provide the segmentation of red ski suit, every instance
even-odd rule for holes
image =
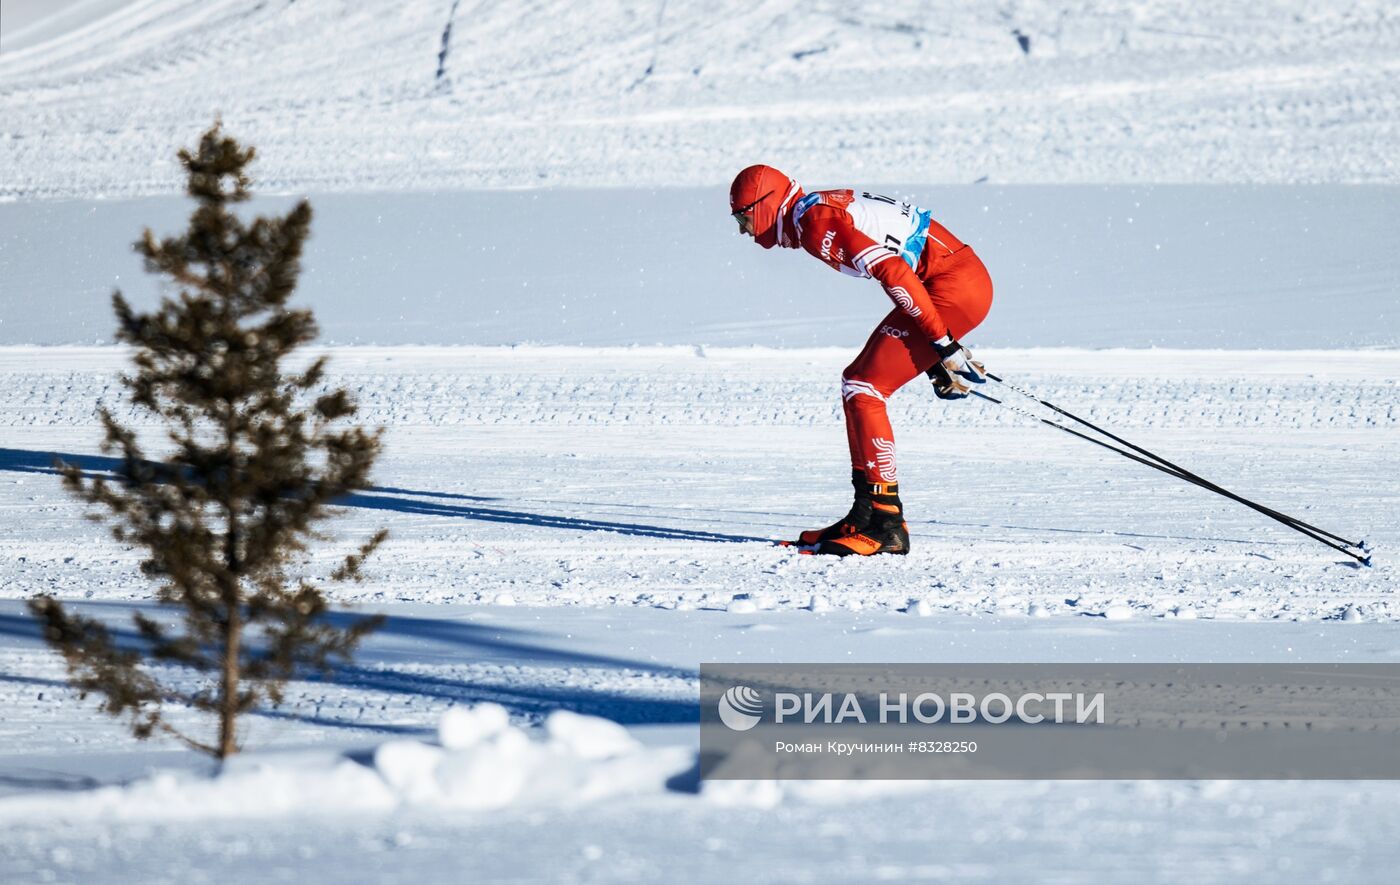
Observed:
[[[990,309],[993,285],[986,268],[974,252],[917,205],[874,194],[837,190],[800,194],[780,208],[777,243],[792,249],[799,246],[840,273],[878,280],[896,306],[875,329],[860,354],[844,371],[841,389],[853,467],[871,482],[897,482],[893,431],[887,415],[886,399],[902,386],[932,367],[939,359],[932,342],[948,335],[960,340],[983,321]]]

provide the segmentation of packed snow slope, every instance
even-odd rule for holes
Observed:
[[[1400,181],[1400,7],[1389,0],[1251,3],[1192,0],[985,3],[729,0],[701,4],[594,2],[467,3],[412,0],[385,6],[338,0],[136,0],[90,3],[88,17],[66,16],[71,27],[31,24],[42,39],[0,55],[0,197],[165,194],[179,186],[170,149],[217,115],[263,152],[262,179],[276,189],[393,190],[453,187],[719,184],[745,163],[764,159],[827,180],[962,182],[1380,182]]]

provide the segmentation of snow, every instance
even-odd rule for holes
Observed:
[[[73,827],[28,828],[16,835],[18,847],[42,841],[50,847],[18,871],[35,879],[44,871],[58,879],[171,880],[172,860],[188,856],[199,866],[180,871],[233,881],[250,871],[287,880],[314,873],[339,882],[452,879],[468,868],[474,879],[519,880],[523,863],[563,881],[731,881],[737,869],[758,878],[765,869],[795,878],[809,868],[833,879],[1000,881],[1011,860],[1021,858],[1026,875],[1099,881],[1129,876],[1142,882],[1305,879],[1383,882],[1374,872],[1396,859],[1386,840],[1364,841],[1348,834],[1373,833],[1394,822],[1377,790],[1325,784],[1315,796],[1335,813],[1326,823],[1298,810],[1276,815],[1265,812],[1284,798],[1272,785],[1058,785],[1029,793],[1019,805],[988,807],[978,801],[983,788],[952,785],[924,797],[895,797],[863,803],[865,814],[833,827],[831,806],[718,809],[676,831],[679,799],[588,810],[598,825],[580,833],[574,813],[507,811],[470,823],[430,815],[335,819],[319,822],[314,840],[282,823],[239,822],[206,828],[193,839],[167,830],[164,845],[151,847],[151,825],[111,826],[100,841]],[[1188,832],[1179,825],[1187,812],[1198,826]],[[1112,815],[1136,807],[1133,823]],[[659,844],[678,849],[658,855]]]
[[[1400,14],[1389,0],[1223,4],[1186,0],[1122,0],[1070,5],[1040,0],[1007,5],[856,2],[807,6],[782,0],[646,5],[611,3],[464,4],[407,0],[386,11],[337,0],[256,3],[251,0],[145,0],[96,4],[44,33],[50,39],[0,54],[1,195],[16,199],[173,193],[178,187],[171,150],[219,113],[231,129],[260,147],[263,181],[273,190],[382,191],[539,187],[719,185],[752,160],[776,159],[813,181],[858,174],[889,182],[1398,182],[1400,146]]]
[[[637,746],[636,742],[623,727],[604,719],[579,715],[566,710],[559,710],[549,714],[544,723],[545,731],[553,743],[569,750],[575,755],[584,759],[603,759],[629,752]]]
[[[371,766],[334,753],[310,752],[247,755],[230,760],[214,778],[167,770],[128,785],[104,787],[91,793],[58,793],[0,799],[0,825],[39,816],[55,819],[196,821],[211,818],[340,814],[390,810],[404,805],[475,810],[497,809],[518,804],[576,804],[642,792],[663,793],[668,781],[695,766],[694,753],[679,747],[645,748],[630,737],[624,727],[604,719],[557,709],[545,721],[546,741],[536,741],[523,729],[506,725],[469,743],[438,746],[410,740],[389,741],[373,749]],[[454,707],[443,718],[464,715],[505,721],[505,708],[485,703],[466,712]]]
[[[0,52],[5,54],[41,44],[59,37],[88,23],[118,13],[133,0],[7,0],[0,12]]]
[[[400,603],[384,606],[390,623],[369,640],[358,669],[330,681],[293,683],[284,716],[254,715],[256,750],[215,775],[149,748],[135,750],[118,725],[87,713],[65,686],[0,682],[11,758],[0,758],[10,796],[0,800],[0,869],[9,881],[54,877],[120,881],[250,874],[341,881],[451,877],[467,863],[482,880],[529,876],[655,881],[683,862],[691,878],[715,881],[747,857],[752,878],[781,878],[785,871],[817,870],[833,876],[955,876],[988,879],[1053,869],[1065,880],[1101,879],[1134,870],[1146,881],[1215,881],[1273,874],[1379,882],[1397,856],[1388,833],[1400,824],[1400,808],[1388,783],[1187,782],[1011,783],[714,782],[700,788],[681,775],[694,758],[694,726],[667,720],[671,708],[693,716],[694,668],[698,661],[807,661],[813,648],[849,650],[857,661],[1157,660],[1382,661],[1400,649],[1389,625],[1322,622],[1163,621],[982,616],[909,619],[895,612],[759,612],[738,622],[722,611],[459,607]],[[489,710],[481,695],[495,695],[509,709],[537,711],[465,747],[450,750],[434,743],[447,710]],[[36,639],[9,636],[2,671],[54,679],[55,663]],[[101,766],[96,788],[35,792],[18,781],[79,771],[89,758]],[[630,719],[628,740],[595,718],[606,710],[608,719]],[[557,680],[560,665],[593,690],[591,696]],[[590,752],[565,749],[542,722]],[[86,607],[120,619],[128,606]],[[103,748],[119,749],[127,769],[112,765]],[[51,693],[50,703],[33,701],[35,690]],[[561,706],[583,715],[557,719]]]
[[[1330,811],[1325,819],[1293,804],[1277,784],[1118,784],[1052,785],[1026,790],[1015,803],[986,803],[986,785],[947,784],[924,795],[876,798],[860,803],[861,814],[840,816],[839,807],[813,803],[764,808],[722,807],[682,818],[685,799],[679,797],[588,808],[586,828],[576,812],[518,808],[470,819],[433,813],[318,819],[314,837],[282,820],[203,824],[199,833],[145,824],[109,825],[95,835],[91,826],[25,826],[8,843],[28,859],[15,873],[30,879],[138,881],[171,881],[180,875],[239,881],[250,875],[305,881],[312,876],[338,882],[445,880],[469,874],[477,881],[519,880],[535,869],[554,881],[732,881],[739,869],[748,878],[800,878],[809,870],[819,879],[1005,881],[1008,870],[1026,874],[1018,879],[1173,881],[1303,880],[1381,882],[1397,856],[1385,829],[1397,823],[1381,789],[1350,784],[1319,784],[1310,800]]]
[[[0,800],[0,820],[8,824],[40,817],[57,820],[174,820],[188,822],[209,817],[237,817],[252,818],[293,815],[330,810],[353,813],[381,810],[392,806],[393,794],[373,771],[334,754],[304,754],[276,765],[256,756],[234,761],[219,777],[207,778],[183,772],[164,771],[126,786],[110,786],[78,794],[59,792]]]
[[[414,0],[383,9],[339,0],[6,0],[0,13],[0,692],[0,879],[7,881],[875,881],[1389,881],[1400,811],[1391,784],[1272,782],[696,782],[696,695],[701,662],[1384,662],[1396,660],[1400,433],[1399,10],[1390,2],[1210,4],[1194,0],[984,3],[467,4]],[[58,485],[54,455],[102,473],[94,404],[104,402],[161,448],[156,429],[122,402],[108,296],[117,286],[143,307],[161,293],[129,247],[144,226],[171,233],[190,212],[172,154],[215,116],[258,147],[256,212],[309,193],[317,214],[297,302],[316,309],[333,375],[387,434],[371,488],[349,499],[307,569],[323,577],[355,543],[388,526],[363,585],[335,588],[336,617],[386,615],[353,664],[287,685],[285,705],[249,713],[241,733],[250,751],[220,769],[163,736],[142,745],[69,687],[22,601],[44,591],[120,628],[152,609],[135,551],[113,542]],[[917,382],[892,399],[911,555],[855,561],[806,556],[772,543],[834,520],[850,505],[838,375],[889,306],[879,293],[793,254],[764,253],[733,233],[722,193],[734,170],[757,160],[782,165],[810,187],[864,185],[915,198],[975,247],[997,281],[994,313],[969,342],[996,373],[1248,496],[1375,547],[1369,570],[1251,511],[984,402],[942,403]],[[173,708],[174,726],[200,729],[194,711]]]
[[[1355,570],[1344,557],[1247,509],[986,402],[940,403],[925,385],[912,384],[890,401],[913,553],[908,557],[840,562],[772,545],[841,516],[849,505],[849,474],[837,383],[848,350],[709,348],[701,359],[690,348],[402,348],[329,348],[333,380],[356,393],[365,423],[387,427],[386,447],[371,489],[351,497],[337,527],[343,541],[322,551],[312,570],[324,575],[348,545],[388,525],[392,536],[369,565],[369,581],[335,590],[340,602],[407,600],[523,606],[607,605],[806,610],[815,594],[879,609],[904,609],[915,599],[932,613],[1024,612],[1034,603],[1053,615],[1158,616],[1185,605],[1208,617],[1319,620],[1356,605],[1381,622],[1400,617],[1392,592],[1400,490],[1391,482],[1400,422],[1400,351],[1168,351],[984,350],[981,356],[1002,376],[1254,499],[1349,537],[1370,537],[1376,548],[1373,569]],[[102,470],[93,402],[106,401],[125,422],[145,421],[118,399],[119,348],[15,348],[0,348],[0,503],[10,527],[0,539],[4,597],[36,592],[121,601],[144,595],[134,552],[114,545],[62,491],[51,470],[54,454]]]
[[[892,306],[874,283],[858,284],[798,252],[759,249],[735,232],[721,186],[698,189],[559,190],[452,194],[310,194],[315,214],[298,301],[316,310],[326,344],[674,346],[729,346],[858,348]],[[890,188],[926,207],[984,258],[995,284],[994,308],[969,342],[975,347],[1307,349],[1400,347],[1396,294],[1400,287],[1400,188],[1209,186],[938,186],[913,181]],[[112,340],[111,290],[118,287],[136,307],[153,305],[161,290],[130,246],[145,226],[163,235],[183,229],[192,206],[186,197],[131,200],[30,201],[0,205],[0,279],[25,297],[25,310],[0,311],[0,345],[106,343]],[[824,181],[802,175],[809,186],[871,186],[859,172],[849,171]],[[286,211],[287,198],[257,200],[249,211]],[[566,234],[538,247],[541,219]],[[261,178],[269,153],[261,152],[253,174]]]
[[[171,745],[141,747],[64,687],[61,660],[43,648],[18,598],[49,591],[117,620],[148,596],[132,551],[113,544],[58,487],[53,454],[102,470],[93,404],[103,400],[137,425],[115,382],[128,357],[119,347],[0,346],[0,597],[0,698],[9,755],[0,755],[1,873],[8,878],[154,879],[200,868],[235,877],[276,869],[306,880],[435,877],[469,860],[484,879],[547,869],[574,878],[657,881],[676,858],[699,878],[719,878],[745,857],[763,856],[762,879],[786,869],[850,876],[1029,877],[1048,866],[1092,878],[1107,844],[1144,878],[1187,876],[1202,881],[1307,868],[1359,880],[1390,867],[1385,838],[1400,812],[1385,786],[1312,784],[870,785],[693,783],[695,669],[702,660],[1389,660],[1395,655],[1396,435],[1400,350],[977,348],[1001,375],[1268,504],[1376,545],[1375,567],[1365,570],[1253,513],[982,402],[941,404],[917,383],[891,400],[914,552],[893,560],[832,562],[771,544],[839,516],[850,502],[837,381],[852,347],[360,346],[315,349],[389,436],[371,489],[350,499],[334,529],[343,548],[386,525],[392,530],[362,586],[337,588],[335,597],[391,616],[354,666],[326,682],[294,682],[282,711],[259,711],[246,730],[252,754],[218,776]],[[1293,328],[1286,310],[1231,337],[1264,348]],[[1017,856],[988,860],[981,846],[1014,832]],[[899,820],[938,821],[937,835],[912,838]],[[1138,307],[1127,302],[1092,315],[1123,324]],[[324,549],[311,571],[329,573],[342,547]],[[1394,337],[1383,317],[1366,332]],[[101,311],[70,302],[94,324]]]
[[[438,727],[439,743],[448,750],[467,749],[506,730],[509,724],[507,711],[498,704],[483,704],[468,708],[451,708],[444,715]]]
[[[1219,879],[1308,868],[1360,880],[1386,869],[1399,808],[1386,784],[843,784],[754,782],[695,784],[695,671],[701,661],[1386,661],[1395,657],[1395,483],[1398,351],[985,349],[981,355],[1001,374],[1268,503],[1376,543],[1375,567],[1364,570],[1251,512],[983,403],[940,403],[918,384],[892,399],[913,542],[909,557],[851,562],[804,556],[770,542],[839,515],[849,502],[836,382],[848,349],[519,347],[329,347],[333,383],[348,385],[388,435],[373,489],[348,502],[334,532],[344,547],[387,524],[392,537],[369,565],[366,585],[336,589],[335,599],[390,616],[350,669],[288,686],[286,707],[254,714],[244,736],[253,752],[219,775],[165,742],[142,747],[75,697],[17,598],[42,589],[118,624],[147,597],[131,552],[114,544],[60,491],[51,452],[103,469],[92,403],[105,399],[128,421],[115,381],[127,354],[115,347],[0,347],[0,578],[0,709],[5,709],[0,869],[9,877],[143,879],[186,870],[220,844],[209,869],[237,875],[258,866],[316,879],[433,876],[460,863],[466,837],[474,870],[488,879],[547,869],[579,877],[655,881],[672,858],[710,879],[744,856],[764,856],[763,879],[789,868],[861,875],[998,877],[1054,867],[1073,880],[1102,873],[1102,844],[1144,877]],[[937,834],[911,838],[899,820],[938,821]],[[1015,836],[1016,854],[989,860],[983,846]],[[312,571],[333,569],[339,547],[317,556]],[[345,844],[353,865],[320,845]]]

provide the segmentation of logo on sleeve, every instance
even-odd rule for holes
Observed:
[[[835,229],[828,229],[823,236],[820,251],[821,257],[825,260],[832,261],[831,249],[834,242],[835,233]]]
[[[920,317],[921,311],[916,305],[907,290],[902,287],[892,287],[890,291],[891,296],[898,306],[904,310],[910,317]]]

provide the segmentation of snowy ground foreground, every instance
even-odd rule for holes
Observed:
[[[1238,881],[1242,877],[1381,882],[1399,856],[1388,834],[1400,823],[1400,808],[1388,783],[1177,783],[715,784],[696,794],[686,769],[695,749],[693,669],[700,661],[810,660],[814,648],[838,650],[864,661],[1051,661],[1084,660],[1388,661],[1400,651],[1387,624],[1055,619],[993,616],[926,618],[886,611],[732,612],[390,604],[389,621],[356,662],[327,682],[295,682],[283,710],[252,715],[248,738],[254,750],[220,778],[204,779],[208,764],[159,742],[136,749],[119,727],[76,700],[16,602],[0,602],[0,698],[6,749],[0,760],[0,875],[8,881],[329,881],[441,881],[469,864],[476,879],[652,882],[730,880],[741,865],[747,880],[919,879],[1085,881],[1131,876],[1147,881]],[[525,749],[513,732],[473,745],[483,723],[461,720],[464,704],[504,703],[518,727],[560,708],[621,720],[629,733],[570,717],[536,732]],[[86,612],[126,620],[130,606],[82,602]],[[441,732],[447,751],[433,749],[444,712],[456,710]],[[422,779],[433,764],[439,787]],[[541,753],[552,763],[539,779]]]
[[[751,783],[693,792],[695,667],[702,661],[1388,661],[1396,659],[1396,514],[1400,512],[1400,327],[1395,323],[1400,11],[1384,0],[1337,3],[961,3],[479,4],[418,0],[381,8],[331,0],[76,0],[44,19],[33,0],[5,0],[0,18],[0,240],[0,346],[0,393],[0,881],[17,881],[695,880],[1390,881],[1400,810],[1392,784],[1184,782],[862,785]],[[299,301],[316,306],[330,343],[489,345],[529,342],[588,346],[334,348],[333,367],[389,436],[373,489],[351,499],[337,527],[344,547],[382,525],[393,533],[364,584],[336,595],[390,618],[352,667],[289,687],[287,706],[249,718],[250,754],[224,776],[169,742],[138,745],[64,685],[61,661],[41,644],[22,598],[46,590],[120,624],[149,599],[134,562],[58,488],[53,453],[102,469],[93,402],[119,403],[118,350],[28,345],[107,341],[114,284],[145,305],[155,293],[128,248],[143,224],[172,232],[188,214],[173,153],[220,111],[232,132],[257,144],[259,194],[313,193],[318,216]],[[981,252],[998,282],[997,308],[976,338],[992,368],[1264,502],[1377,546],[1369,571],[1244,509],[981,403],[943,404],[914,384],[893,402],[915,550],[907,559],[835,563],[797,556],[768,542],[837,517],[850,502],[836,380],[885,301],[801,256],[767,254],[736,238],[720,206],[736,164],[776,161],[813,186],[900,183]],[[512,723],[481,746],[464,742],[461,709],[499,702]],[[1366,188],[1141,187],[1158,183],[1368,183]],[[468,187],[545,188],[527,192],[395,193]],[[1083,187],[997,187],[1014,182],[1087,183]],[[538,249],[540,225],[567,232]]]
[[[840,517],[850,502],[849,471],[837,386],[846,350],[512,348],[333,348],[334,379],[356,393],[365,421],[389,428],[373,489],[352,497],[339,526],[350,540],[388,525],[393,536],[374,561],[368,584],[336,591],[345,601],[491,602],[505,593],[521,604],[726,607],[736,592],[748,592],[760,607],[800,608],[814,596],[894,610],[921,598],[936,612],[1156,616],[1190,612],[1201,617],[1306,620],[1350,616],[1387,621],[1400,619],[1394,595],[1400,497],[1400,352],[986,351],[988,365],[1054,401],[1268,505],[1376,547],[1375,568],[1359,570],[1341,556],[1244,508],[981,401],[941,404],[923,384],[912,384],[891,401],[913,549],[909,557],[849,561],[800,556],[770,543]],[[118,547],[61,490],[51,468],[53,452],[102,471],[93,406],[99,399],[133,422],[114,379],[125,358],[118,348],[2,348],[0,357],[0,497],[5,595],[52,594],[114,600],[143,598],[149,592],[135,574],[136,552]],[[328,548],[318,569],[329,571],[340,552]]]
[[[0,622],[7,637],[0,696],[8,754],[0,757],[0,872],[13,879],[191,881],[192,876],[348,881],[440,879],[469,853],[474,874],[491,881],[525,876],[608,881],[717,880],[747,858],[750,880],[807,881],[825,877],[1083,881],[1107,873],[1139,872],[1147,881],[1237,881],[1240,875],[1310,875],[1313,881],[1379,881],[1397,854],[1384,834],[1400,823],[1400,808],[1387,784],[1174,783],[718,784],[693,793],[693,725],[694,668],[700,660],[805,660],[815,647],[843,650],[858,660],[1229,660],[1386,661],[1400,652],[1385,625],[1036,619],[1020,617],[922,618],[891,612],[732,612],[390,605],[391,620],[356,663],[329,682],[297,682],[283,710],[252,716],[249,737],[256,751],[219,779],[203,779],[207,764],[159,743],[136,750],[116,725],[84,712],[14,603],[0,603]],[[524,725],[559,707],[613,717],[629,725],[630,738],[597,723],[567,722],[533,738],[536,756],[553,744],[547,779],[503,739],[444,753],[431,747],[443,711],[484,701],[504,703]],[[125,619],[128,606],[85,605],[87,611]],[[450,746],[464,738],[461,722],[442,731]]]
[[[516,725],[540,725],[558,709],[624,724],[645,748],[697,747],[697,669],[702,662],[929,662],[1390,662],[1400,653],[1391,625],[1347,622],[1266,622],[1237,619],[1037,618],[1014,613],[935,617],[875,607],[796,611],[475,605],[394,602],[353,607],[336,616],[347,619],[378,611],[388,616],[385,625],[368,639],[352,666],[339,666],[331,679],[303,679],[288,686],[285,706],[250,715],[241,734],[249,750],[258,754],[361,749],[401,738],[460,745],[464,728],[441,728],[448,711],[486,702],[505,706]],[[134,781],[156,767],[208,773],[212,765],[163,736],[138,745],[116,721],[98,714],[63,683],[63,660],[49,652],[20,600],[0,600],[0,693],[5,743],[0,755],[0,796],[21,796],[36,790],[79,790]],[[168,617],[149,601],[127,603],[75,600],[79,612],[108,621],[122,641],[133,641],[130,614],[138,610],[157,618]],[[540,789],[499,804],[561,804],[570,798]],[[315,796],[280,797],[279,811],[320,810]],[[173,811],[129,801],[121,813],[148,818],[171,817]],[[248,813],[234,795],[206,809],[211,815],[238,816]],[[193,713],[173,709],[172,723],[191,730],[201,728]],[[12,823],[16,803],[0,804],[0,819]],[[68,817],[89,813],[90,807],[62,809]],[[424,797],[403,796],[406,804],[433,804]],[[189,677],[174,676],[183,688],[194,687]]]
[[[1390,883],[1399,853],[1391,836],[1400,820],[1391,785],[1335,784],[1109,782],[1045,784],[947,783],[913,795],[877,797],[848,806],[831,800],[786,804],[775,808],[718,806],[676,794],[577,809],[513,809],[470,815],[415,810],[391,815],[315,816],[294,824],[287,819],[202,820],[183,826],[159,822],[26,822],[8,830],[0,851],[0,868],[18,881],[188,883],[250,880],[307,883],[502,881],[611,882],[719,882],[944,881],[1082,883],[1105,881],[1223,883],[1244,881]]]
[[[263,152],[263,178],[273,189],[392,190],[454,187],[719,184],[730,180],[737,158],[779,162],[814,180],[861,175],[875,181],[1010,182],[1395,182],[1400,179],[1400,11],[1390,1],[1217,3],[1188,0],[936,4],[727,0],[703,4],[564,2],[468,4],[413,0],[386,8],[334,0],[265,3],[254,0],[92,0],[85,15],[33,26],[0,55],[0,196],[14,198],[171,193],[179,186],[170,149],[216,113]]]

